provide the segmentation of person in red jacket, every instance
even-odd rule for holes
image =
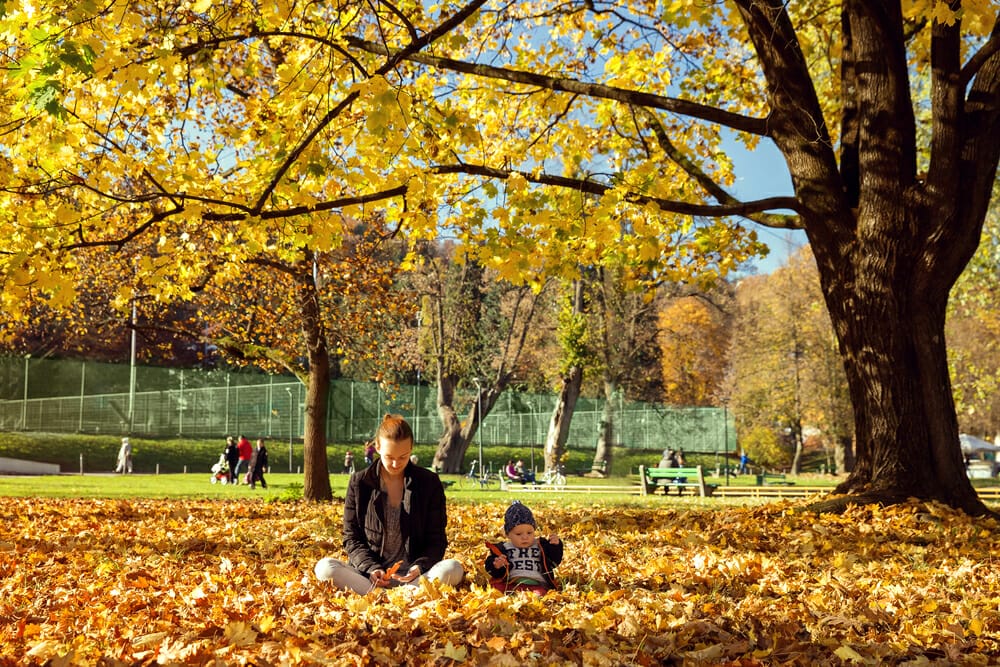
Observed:
[[[245,435],[240,435],[237,444],[239,454],[237,464],[233,472],[234,484],[240,484],[240,472],[249,471],[249,466],[254,453],[253,445]]]

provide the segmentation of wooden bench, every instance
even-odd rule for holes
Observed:
[[[718,486],[714,484],[706,484],[702,466],[673,468],[647,467],[640,465],[639,470],[642,489],[642,495],[654,494],[657,488],[664,488],[664,494],[668,495],[671,489],[676,488],[679,495],[683,494],[684,489],[689,488],[696,490],[701,497],[710,497]]]
[[[756,486],[762,486],[779,485],[790,486],[794,485],[794,482],[786,481],[786,475],[783,473],[769,473],[766,472],[756,475]]]

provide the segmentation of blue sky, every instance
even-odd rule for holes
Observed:
[[[772,196],[788,196],[793,195],[791,181],[783,158],[778,150],[770,140],[765,139],[761,141],[757,149],[751,153],[739,142],[726,142],[726,150],[733,160],[737,177],[732,193],[741,200],[749,200]],[[768,257],[757,262],[758,273],[769,273],[783,265],[788,255],[807,243],[805,233],[801,231],[783,230],[757,226],[759,237],[770,247],[771,252]]]

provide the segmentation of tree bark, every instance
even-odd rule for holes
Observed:
[[[543,452],[545,471],[557,469],[559,464],[564,458],[569,431],[576,404],[581,392],[584,373],[583,367],[575,361],[580,351],[576,348],[580,342],[573,336],[563,339],[563,364],[569,365],[562,377],[561,388],[552,412]],[[578,280],[573,284],[572,305],[572,313],[574,317],[579,316],[584,311],[584,281]]]
[[[994,51],[981,66],[966,100],[960,56],[960,25],[935,24],[932,29],[934,122],[930,166],[926,177],[917,174],[917,136],[910,91],[903,20],[898,3],[843,3],[845,77],[850,98],[843,102],[842,172],[838,167],[805,59],[784,6],[778,1],[736,0],[768,82],[771,134],[788,164],[805,229],[816,258],[824,294],[843,359],[855,418],[856,466],[835,492],[851,496],[834,502],[898,502],[910,497],[938,500],[977,516],[987,511],[965,474],[947,365],[944,325],[948,293],[977,247],[1000,153],[1000,113],[995,102],[1000,82],[1000,56]],[[813,128],[816,137],[803,136],[804,128]]]
[[[434,457],[433,464],[435,471],[447,473],[460,473],[465,451],[462,441],[461,424],[453,405],[457,379],[443,373],[439,365],[439,369],[437,377],[437,410],[442,426],[442,431]]]
[[[837,438],[835,442],[834,455],[834,468],[837,474],[843,474],[852,472],[854,467],[854,448],[852,439],[848,438]]]
[[[308,501],[332,501],[332,491],[329,476],[326,447],[327,443],[326,436],[328,405],[330,386],[330,358],[325,329],[322,321],[319,295],[309,269],[298,274],[298,298],[309,364],[305,405],[304,434],[304,477],[303,498]]]
[[[482,420],[488,415],[498,398],[503,393],[504,386],[489,387],[481,386],[469,410],[464,426],[458,416],[453,404],[457,381],[451,377],[438,380],[438,411],[444,430],[438,444],[433,461],[434,469],[445,473],[461,473],[463,461]]]
[[[604,383],[604,392],[605,398],[600,425],[598,440],[590,474],[604,476],[611,471],[613,455],[614,413],[614,399],[616,388],[614,381],[606,376]]]
[[[582,368],[578,366],[572,366],[562,378],[562,385],[551,416],[544,449],[544,456],[545,470],[556,469],[566,453],[566,443],[576,403],[579,397],[582,384],[583,374]]]

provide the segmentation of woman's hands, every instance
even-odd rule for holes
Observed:
[[[396,574],[403,561],[399,560],[386,570],[380,568],[371,572],[369,578],[373,586],[378,587],[390,587],[394,582],[403,583],[408,583],[420,576],[420,568],[416,565],[411,566],[409,570],[404,574]]]

